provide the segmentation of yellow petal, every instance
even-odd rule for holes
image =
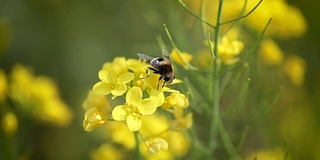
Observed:
[[[95,128],[103,126],[107,121],[107,117],[104,113],[100,112],[99,112],[97,108],[93,107],[94,108],[90,108],[85,114],[85,118],[83,122],[83,126],[85,131],[89,132],[95,129]]]
[[[159,143],[161,148],[165,150],[169,149],[168,148],[168,142],[165,140],[161,138],[155,138],[154,141],[155,142]]]
[[[127,119],[126,123],[127,121],[127,125],[130,131],[137,131],[141,128],[142,124],[141,116],[137,114],[133,113],[133,114],[128,115]]]
[[[124,94],[126,92],[127,88],[127,86],[123,83],[118,82],[118,83],[115,84],[114,89],[111,90],[112,95],[116,96],[120,96]]]
[[[148,115],[152,114],[156,111],[157,107],[156,102],[153,98],[147,98],[143,100],[139,103],[138,108],[138,109],[142,115]]]
[[[162,147],[162,149],[167,150],[168,148],[168,142],[165,140],[161,138],[155,138],[154,140],[150,142],[148,141],[146,141],[147,151],[148,154],[153,155],[157,154],[160,150]]]
[[[132,87],[132,89],[131,87],[127,93],[126,97],[126,101],[129,105],[138,106],[142,98],[142,92],[140,88],[138,87]]]
[[[128,106],[124,105],[121,105],[117,106],[113,109],[112,114],[113,119],[117,121],[125,121],[129,113]]]
[[[156,101],[156,105],[159,106],[161,106],[164,102],[165,98],[163,92],[162,92],[158,90],[152,89],[149,94],[150,94],[150,98],[152,98]]]
[[[121,75],[118,77],[118,82],[127,83],[134,79],[134,74],[132,73],[125,73]]]
[[[100,95],[106,95],[110,93],[111,89],[111,85],[109,83],[105,82],[100,82],[96,83],[93,87],[93,89],[92,89],[95,94]]]

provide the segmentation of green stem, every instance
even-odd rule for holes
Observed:
[[[220,83],[219,78],[219,59],[217,55],[218,49],[219,39],[220,29],[220,25],[222,14],[223,0],[219,1],[218,13],[214,37],[214,46],[213,51],[211,50],[212,55],[214,63],[213,66],[213,81],[214,86],[213,97],[213,105],[212,112],[211,117],[212,115],[211,124],[209,138],[209,150],[208,159],[210,159],[216,148],[216,137],[218,129],[220,116],[219,113],[220,94],[220,90],[219,83]]]
[[[136,144],[136,148],[137,160],[143,160],[143,158],[140,152],[140,143],[139,136],[139,132],[134,132]]]
[[[181,0],[179,0],[179,2],[183,7],[186,11],[196,18],[205,23],[209,26],[213,28],[215,28],[215,26],[211,24],[209,23],[211,22],[209,22],[202,17],[201,17],[197,15],[189,9],[185,3]]]

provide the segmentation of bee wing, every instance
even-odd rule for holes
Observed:
[[[171,62],[168,51],[166,50],[168,49],[163,48],[162,50],[162,54],[164,59],[170,61]]]
[[[137,53],[137,56],[144,61],[148,62],[148,63],[153,59],[155,58],[141,53]]]

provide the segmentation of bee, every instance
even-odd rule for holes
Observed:
[[[143,61],[151,65],[147,68],[154,72],[152,73],[158,74],[160,75],[159,80],[159,82],[162,80],[164,80],[164,84],[163,82],[162,87],[163,88],[165,84],[171,84],[175,78],[175,77],[172,64],[171,63],[170,57],[169,57],[167,52],[164,48],[162,51],[163,57],[157,57],[155,58],[144,54],[138,53],[137,54],[138,57]],[[148,70],[146,71],[148,75],[146,78],[149,77]],[[157,89],[159,89],[159,84],[158,82],[158,85]]]

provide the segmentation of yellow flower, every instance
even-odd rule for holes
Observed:
[[[275,36],[282,38],[297,37],[302,36],[306,32],[307,26],[306,21],[301,12],[298,8],[288,4],[286,1],[280,0],[269,0],[263,2],[252,14],[244,19],[245,23],[255,30],[260,31],[264,28],[269,18],[272,18],[272,22],[268,28],[268,33]],[[248,1],[248,5],[246,8],[248,12],[258,1]]]
[[[115,148],[109,144],[104,144],[102,145],[96,150],[91,153],[91,159],[94,160],[101,160],[105,159],[110,160],[119,160],[123,159],[123,157],[121,153],[120,153],[118,149]]]
[[[156,138],[151,141],[147,141],[145,142],[147,149],[147,153],[151,155],[157,154],[160,150],[161,149],[167,150],[168,149],[168,145],[167,141],[161,138]]]
[[[90,91],[87,96],[87,97],[84,101],[82,105],[85,110],[89,110],[90,108],[95,107],[100,111],[106,114],[108,114],[112,109],[110,104],[106,97],[102,95],[98,95],[96,94],[92,91]]]
[[[187,108],[189,105],[189,101],[185,95],[178,92],[173,92],[169,95],[171,96],[166,97],[165,102],[162,106],[163,108],[178,107],[183,108]]]
[[[264,61],[268,64],[273,65],[279,65],[283,63],[283,53],[282,51],[276,43],[271,39],[266,39],[261,42],[260,51],[259,50],[260,55]]]
[[[184,114],[184,109],[180,107],[174,107],[174,111],[175,121],[173,121],[171,125],[171,129],[176,130],[184,129],[188,129],[191,128],[191,127],[193,123],[193,118],[192,113],[188,113],[185,117]]]
[[[212,56],[209,49],[207,48],[203,49],[202,49],[197,52],[195,58],[195,62],[196,66],[200,68],[207,69],[211,67],[212,66],[212,62],[213,62]]]
[[[172,154],[176,156],[183,156],[187,154],[189,149],[190,149],[190,142],[186,135],[181,132],[172,131],[168,133],[167,138],[166,138],[170,147],[169,149]]]
[[[3,131],[8,134],[13,134],[16,130],[18,125],[18,121],[14,113],[10,112],[7,112],[3,117],[0,122],[1,122],[1,126]]]
[[[186,52],[181,52],[180,55],[178,53],[176,49],[172,49],[171,53],[170,53],[172,60],[176,62],[178,64],[184,67],[185,68],[187,68],[190,61],[192,60],[193,56],[190,54]]]
[[[12,70],[11,77],[10,94],[13,100],[17,102],[23,111],[29,112],[35,118],[43,121],[52,123],[58,125],[64,126],[69,124],[72,118],[72,112],[68,108],[66,104],[59,98],[59,93],[57,88],[52,80],[46,77],[42,76],[35,76],[26,68],[20,65],[15,65]]]
[[[8,89],[7,79],[5,73],[1,68],[0,70],[0,102],[4,101],[7,95]]]
[[[157,107],[157,103],[154,98],[148,98],[142,99],[142,92],[140,88],[138,87],[131,87],[127,93],[126,98],[126,104],[117,106],[113,109],[112,114],[113,118],[117,121],[126,121],[128,127],[130,131],[138,131],[140,128],[142,124],[141,117],[144,115],[150,115],[154,113],[156,111]]]
[[[133,132],[129,131],[128,127],[124,124],[125,123],[114,121],[116,122],[111,122],[106,125],[107,131],[107,133],[106,133],[110,139],[114,142],[122,145],[127,149],[131,150],[135,148],[136,147],[136,143],[135,138]]]
[[[293,84],[297,85],[301,85],[303,83],[304,79],[305,70],[306,66],[306,62],[301,58],[295,55],[291,55],[293,56],[288,57],[284,64],[283,69],[284,72],[293,83]]]
[[[102,70],[105,70],[109,72],[112,72],[113,74],[120,75],[128,72],[128,69],[126,63],[126,58],[124,57],[118,57],[114,58],[113,62],[108,62],[104,63],[103,68],[102,66]]]
[[[107,70],[100,70],[99,73],[99,77],[101,81],[97,83],[94,85],[92,90],[97,94],[102,95],[107,95],[111,93],[115,96],[120,96],[124,94],[127,90],[127,88],[126,83],[127,83],[134,79],[134,74],[129,72],[125,73],[122,74],[118,76],[117,74],[110,72]]]
[[[226,36],[222,38],[220,43],[218,46],[218,55],[221,59],[224,64],[229,65],[233,64],[239,61],[239,58],[237,57],[242,51],[244,47],[244,43],[242,41],[234,40],[230,41]]]
[[[89,132],[90,131],[94,130],[95,128],[103,126],[104,124],[108,122],[107,116],[106,114],[99,111],[96,107],[93,107],[86,111],[83,123],[84,130]]]
[[[108,101],[105,96],[95,94],[92,90],[88,94],[87,98],[85,99],[83,103],[83,107],[86,111],[85,116],[85,118],[83,122],[83,126],[86,131],[91,131],[94,129],[103,125],[107,122],[107,113],[108,115],[111,111],[111,107]]]
[[[275,148],[262,150],[255,151],[253,152],[244,159],[247,160],[251,160],[255,159],[260,160],[275,160],[284,159],[285,155],[285,151],[282,149],[278,147]],[[290,156],[288,159],[290,160]]]

